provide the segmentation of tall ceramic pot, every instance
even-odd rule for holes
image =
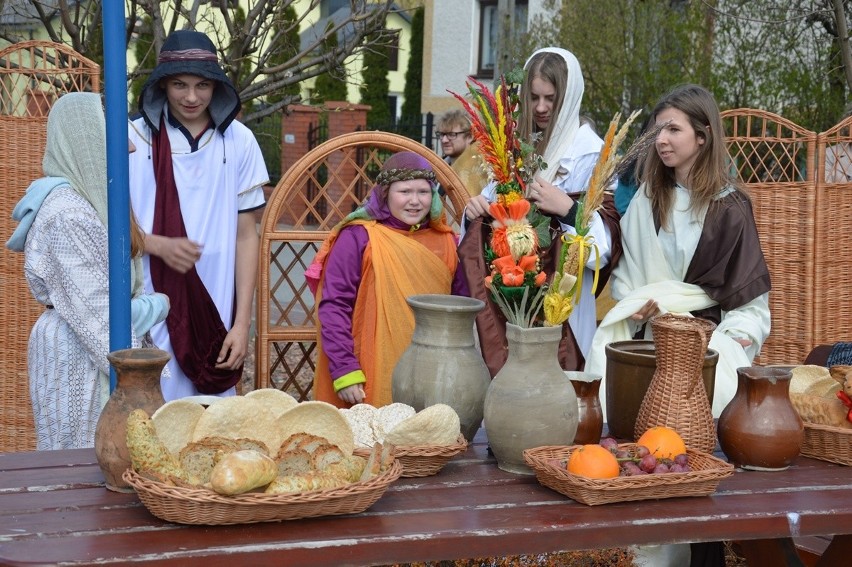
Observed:
[[[490,375],[479,350],[475,347],[474,326],[475,315],[484,308],[484,301],[472,298],[448,295],[417,295],[408,298],[407,302],[414,312],[415,327],[411,342],[394,368],[392,380],[392,400],[413,406],[417,411],[438,403],[449,405],[459,414],[463,436],[470,442],[482,424],[485,394],[490,382]]]
[[[603,424],[603,412],[599,397],[599,390],[602,379],[600,375],[583,372],[566,371],[565,375],[570,379],[577,398],[578,410],[578,425],[573,444],[595,444],[600,442]]]
[[[789,368],[753,366],[737,369],[738,384],[736,394],[722,412],[718,420],[718,435],[721,448],[730,461],[742,468],[758,470],[785,470],[799,454],[804,438],[803,422],[788,397],[792,373]]]
[[[126,443],[126,422],[128,414],[136,409],[143,409],[151,416],[164,402],[160,387],[160,377],[162,370],[171,357],[164,350],[149,348],[117,350],[106,355],[115,370],[117,378],[116,386],[100,415],[95,434],[95,450],[98,462],[106,481],[106,488],[119,492],[133,492],[133,488],[126,484],[121,477],[123,473],[130,465],[130,458]]]
[[[523,450],[545,445],[572,445],[578,427],[578,405],[573,386],[558,362],[558,347],[562,332],[562,327],[523,328],[507,323],[508,358],[505,364],[490,383],[485,400],[484,424],[489,444],[501,469],[512,473],[529,474],[534,472],[524,463]]]

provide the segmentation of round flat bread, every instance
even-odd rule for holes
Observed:
[[[276,454],[282,442],[293,434],[302,432],[323,437],[339,448],[347,456],[351,456],[354,448],[354,434],[347,420],[336,407],[325,402],[315,401],[310,401],[301,403],[285,412],[277,418],[274,429],[278,437],[277,443],[269,445],[271,453]]]
[[[373,429],[374,435],[378,442],[383,442],[387,433],[395,428],[401,422],[415,415],[416,411],[413,407],[403,403],[396,402],[377,409],[371,425]]]
[[[353,432],[355,447],[373,447],[376,441],[372,425],[371,415],[363,412],[355,413],[348,409],[344,408],[339,410],[349,424]]]
[[[287,393],[276,388],[263,388],[246,393],[245,397],[260,401],[272,412],[278,417],[279,416],[299,403],[294,397]]]
[[[832,378],[829,369],[823,366],[811,365],[802,365],[791,368],[792,377],[789,388],[790,394],[803,394],[812,395],[820,397],[829,397],[834,396],[836,391],[840,389],[839,383]]]
[[[230,439],[249,438],[259,440],[272,450],[274,444],[276,452],[280,441],[275,430],[276,420],[278,416],[261,401],[243,396],[224,397],[219,402],[208,407],[197,421],[192,440],[197,441],[205,437],[214,436],[226,437]]]
[[[177,399],[166,403],[155,411],[151,418],[157,435],[171,453],[176,454],[192,441],[193,432],[198,421],[205,410],[204,406],[194,401],[186,399]]]
[[[453,408],[444,404],[435,404],[424,409],[413,416],[403,421],[385,435],[385,441],[397,446],[444,445],[451,445],[456,442],[460,433],[460,419]]]

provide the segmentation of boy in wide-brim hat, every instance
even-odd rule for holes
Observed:
[[[205,34],[189,30],[178,30],[169,35],[160,52],[157,65],[143,87],[137,107],[142,116],[130,123],[130,141],[139,150],[130,156],[130,191],[133,208],[145,233],[145,287],[168,294],[172,307],[168,319],[151,330],[156,345],[172,354],[169,364],[171,377],[162,379],[161,386],[165,400],[200,394],[233,395],[247,351],[258,254],[258,239],[254,211],[265,204],[262,188],[269,178],[261,152],[251,130],[234,120],[242,107],[238,93],[219,65],[215,46]]]

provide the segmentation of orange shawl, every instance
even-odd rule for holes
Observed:
[[[370,238],[362,259],[362,277],[355,303],[352,325],[356,356],[367,379],[364,385],[366,396],[365,402],[378,407],[391,403],[391,385],[393,368],[410,342],[414,327],[413,313],[405,301],[407,297],[419,294],[450,294],[453,277],[458,263],[455,240],[451,232],[430,228],[411,232],[391,228],[374,221],[359,221],[350,223],[364,226]],[[346,408],[335,392],[318,331],[318,358],[313,387],[314,399]],[[320,303],[322,287],[320,282],[315,305]]]

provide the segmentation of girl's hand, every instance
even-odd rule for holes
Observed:
[[[630,316],[631,321],[644,322],[655,316],[660,312],[658,304],[655,300],[649,299],[637,312]]]
[[[536,204],[542,212],[560,217],[567,215],[574,203],[574,200],[553,184],[546,181],[538,175],[534,180],[527,185],[527,199]]]
[[[344,388],[337,392],[338,397],[343,401],[352,405],[360,403],[365,399],[365,392],[362,384],[355,384]]]
[[[746,347],[748,347],[752,345],[753,341],[749,340],[750,339],[742,338],[732,337],[734,341],[735,341],[745,348]]]
[[[491,204],[481,195],[476,195],[469,200],[465,208],[465,215],[468,220],[474,220],[481,217],[490,216],[489,209]]]

